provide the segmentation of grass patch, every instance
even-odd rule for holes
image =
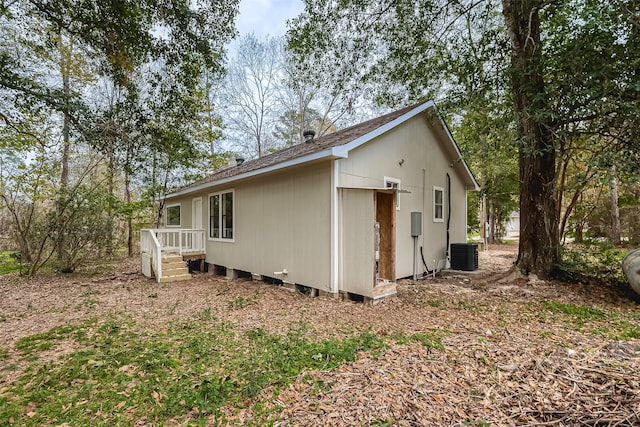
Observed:
[[[445,348],[440,339],[432,332],[430,333],[415,333],[409,338],[413,341],[419,342],[426,347],[430,348],[434,348],[444,350]]]
[[[20,264],[18,256],[19,253],[15,251],[0,251],[0,274],[5,274],[18,271],[20,270]]]
[[[5,348],[1,347],[0,348],[0,360],[3,360],[7,358],[8,356],[8,352]]]
[[[466,300],[460,300],[459,299],[458,304],[462,309],[473,312],[481,311],[482,307],[480,304],[473,303]]]
[[[543,308],[553,313],[562,313],[573,317],[584,322],[602,318],[605,314],[604,310],[585,305],[580,305],[568,304],[552,301],[543,301]]]
[[[84,334],[85,329],[96,323],[96,319],[91,319],[80,325],[70,325],[58,326],[53,328],[47,332],[24,337],[18,340],[15,346],[17,350],[25,355],[29,355],[37,351],[45,351],[51,348],[55,342],[68,338],[73,332],[80,331],[79,333]]]
[[[409,336],[406,335],[402,332],[391,336],[390,338],[394,340],[395,343],[400,345],[407,344],[412,341],[421,343],[423,345],[428,348],[433,348],[441,350],[445,350],[445,348],[441,341],[441,339],[437,336],[435,331],[428,332],[423,332],[415,333]]]
[[[170,325],[168,331],[153,333],[138,330],[135,324],[112,320],[99,324],[95,321],[73,326],[56,327],[45,333],[23,338],[16,345],[29,365],[19,378],[10,386],[0,391],[0,425],[38,426],[43,425],[130,425],[141,423],[160,425],[170,418],[191,425],[206,425],[224,421],[219,408],[226,403],[239,408],[261,403],[253,402],[259,393],[267,387],[276,393],[296,378],[303,370],[332,369],[347,361],[355,360],[359,351],[382,349],[385,345],[382,339],[370,331],[361,332],[343,339],[332,338],[321,340],[314,339],[302,322],[283,335],[272,334],[261,328],[253,329],[239,335],[227,323],[213,319],[205,309],[195,320]],[[37,356],[60,340],[73,340],[81,349],[65,355],[55,362],[42,362]],[[268,422],[268,413],[259,410],[260,420],[255,421],[257,425]]]

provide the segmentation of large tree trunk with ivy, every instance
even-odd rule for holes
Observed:
[[[520,141],[519,153],[520,201],[520,234],[519,253],[516,265],[525,274],[534,273],[542,277],[548,277],[559,260],[559,241],[557,203],[555,143],[551,130],[548,105],[542,71],[542,59],[539,14],[540,1],[524,0],[503,0],[503,13],[511,41],[512,91]]]

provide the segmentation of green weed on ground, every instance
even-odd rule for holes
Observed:
[[[0,251],[0,274],[5,274],[18,271],[20,270],[20,263],[17,257],[18,252],[14,251]]]
[[[548,321],[547,316],[551,315],[554,320],[559,320],[579,331],[586,329],[594,335],[598,335],[617,340],[626,340],[640,338],[640,316],[634,313],[613,309],[606,310],[602,308],[554,301],[543,300],[540,308],[536,314],[539,319],[543,321]],[[531,310],[537,310],[534,308],[530,307]]]
[[[304,323],[298,324],[283,335],[273,334],[261,328],[252,329],[242,334],[236,334],[228,323],[213,319],[209,321],[192,321],[171,325],[166,332],[151,333],[140,329],[132,322],[111,320],[100,323],[93,320],[78,325],[57,327],[47,332],[20,339],[16,346],[28,366],[16,381],[0,391],[0,425],[31,426],[55,425],[92,426],[132,425],[139,422],[159,425],[171,420],[178,420],[189,425],[205,425],[212,420],[224,422],[220,409],[225,403],[237,408],[246,407],[266,387],[273,389],[274,393],[295,379],[302,370],[332,369],[347,361],[355,360],[358,352],[383,348],[385,344],[378,336],[369,331],[360,332],[345,339],[330,338],[321,340],[311,338]],[[63,342],[73,341],[75,350],[55,360],[40,355]],[[260,412],[258,402],[253,410],[260,419],[256,423],[268,423],[269,414]]]
[[[618,248],[612,247],[610,243],[594,241],[581,244],[574,244],[570,246],[563,247],[561,254],[562,261],[556,268],[554,274],[558,279],[569,282],[586,283],[594,282],[611,284],[615,285],[626,284],[626,280],[622,271],[621,262],[628,251]]]

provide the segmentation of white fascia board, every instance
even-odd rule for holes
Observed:
[[[471,179],[473,183],[473,187],[471,189],[467,188],[468,191],[479,191],[480,187],[475,177],[470,170],[460,151],[458,146],[455,141],[446,123],[442,118],[436,106],[436,111],[440,122],[456,152],[458,159],[462,163],[464,167],[466,172]]]
[[[429,108],[435,108],[437,112],[437,107],[433,101],[427,101],[399,117],[380,127],[344,145],[332,148],[336,157],[348,158],[348,152],[381,135]]]
[[[266,173],[271,172],[316,160],[335,157],[334,156],[332,149],[328,149],[272,165],[254,170],[241,174],[232,176],[218,180],[209,182],[193,187],[191,187],[166,195],[164,199],[180,196],[212,187],[237,181]]]
[[[472,190],[479,191],[480,188],[475,178],[471,172],[463,158],[458,146],[439,112],[437,106],[434,101],[430,100],[420,105],[385,125],[378,128],[373,131],[358,138],[345,145],[333,148],[333,156],[347,158],[349,151],[356,148],[378,136],[379,136],[415,116],[430,108],[434,108],[439,121],[447,136],[450,144],[454,147],[457,157],[462,160],[465,170],[473,183]]]

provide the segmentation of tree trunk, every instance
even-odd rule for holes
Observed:
[[[65,234],[63,217],[67,201],[69,180],[70,133],[70,127],[69,112],[65,105],[63,112],[63,126],[62,130],[63,148],[61,163],[60,189],[57,204],[57,246],[56,244],[58,262],[63,272],[67,271]],[[63,89],[63,93],[65,97],[65,102],[69,102],[70,92],[71,54],[72,49],[71,42],[69,40],[69,46],[65,47],[62,35],[60,35],[60,70],[62,77]]]
[[[133,234],[132,217],[132,213],[129,208],[127,216],[127,243],[128,255],[130,258],[133,254]],[[127,171],[125,174],[125,202],[129,207],[131,202],[130,183],[130,176]]]
[[[557,210],[556,165],[555,142],[551,131],[552,127],[543,77],[539,12],[541,1],[529,0],[503,0],[503,13],[511,41],[511,78],[513,102],[518,124],[519,148],[520,208],[521,222],[519,252],[516,264],[524,274],[534,273],[541,277],[548,277],[559,260],[559,220]]]
[[[108,225],[107,236],[107,244],[105,250],[106,256],[112,256],[114,251],[113,243],[114,241],[114,214],[111,201],[110,200],[108,208],[108,215],[110,222]],[[108,191],[109,195],[113,200],[114,196],[114,187],[115,165],[114,153],[113,148],[109,148],[108,158],[109,158],[108,162],[107,179]]]
[[[496,244],[496,219],[495,208],[493,199],[489,198],[488,199],[489,222],[488,235],[488,244]]]
[[[616,173],[616,165],[612,166],[610,182],[609,183],[610,190],[611,212],[611,232],[610,236],[613,245],[620,245],[621,241],[621,232],[620,215],[618,201],[618,195]]]

